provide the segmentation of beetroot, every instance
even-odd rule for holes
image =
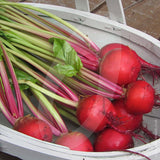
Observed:
[[[137,115],[131,114],[127,112],[126,107],[124,100],[125,99],[117,99],[119,100],[115,100],[113,103],[113,106],[114,104],[116,110],[117,116],[119,119],[119,124],[115,127],[118,129],[122,131],[133,131],[137,129],[141,126],[143,118],[143,115]]]
[[[154,104],[154,100],[155,92],[153,88],[150,84],[143,80],[137,80],[137,81],[130,83],[127,88],[126,96],[125,100],[126,108],[129,113],[136,114],[142,114],[149,113],[152,109]]]
[[[134,143],[131,135],[127,134],[124,134],[120,133],[113,129],[109,128],[106,129],[100,133],[96,139],[94,146],[95,151],[98,152],[109,151],[124,150],[130,148],[132,148],[134,145]]]
[[[139,59],[141,66],[141,73],[143,74],[148,73],[146,74],[151,74],[153,77],[153,81],[154,83],[154,79],[158,77],[159,75],[160,77],[160,66],[155,65],[148,62],[143,59],[139,56],[138,55],[135,51],[128,46],[120,43],[111,43],[106,45],[100,50],[99,54],[100,58],[102,58],[111,51],[114,50],[120,49],[124,49],[128,50],[128,53],[133,52],[137,55],[137,59]]]
[[[109,99],[100,95],[92,95],[87,97],[86,97],[81,100],[77,109],[77,117],[81,125],[86,128],[94,132],[97,132],[103,130],[109,123],[113,123],[111,122],[110,122],[109,118],[112,119],[113,119],[116,114],[114,107]]]
[[[102,58],[112,50],[115,49],[122,49],[120,48],[127,49],[131,49],[129,47],[120,43],[111,43],[109,44],[108,44],[103,47],[102,48],[100,51],[99,56]]]
[[[122,48],[124,49],[118,49],[112,50],[107,54],[104,56],[101,62],[99,67],[99,71],[100,75],[109,80],[117,84],[121,85],[125,85],[136,80],[139,75],[139,73],[141,69],[141,65],[136,53],[131,51],[131,50]]]
[[[51,142],[53,137],[53,135],[52,131],[50,127],[47,123],[42,120],[35,117],[29,116],[24,116],[26,117],[22,117],[18,119],[17,120],[13,128],[18,131],[25,134],[41,140]]]
[[[68,147],[72,150],[80,151],[91,152],[93,151],[93,147],[90,141],[83,133],[77,131],[73,131],[75,132],[72,132],[65,134],[60,137],[57,138],[55,142],[57,144],[62,145]]]

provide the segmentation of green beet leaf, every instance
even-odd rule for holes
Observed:
[[[61,39],[55,38],[51,38],[50,41],[54,43],[53,46],[54,57],[59,58],[57,59],[63,60],[64,64],[57,64],[55,67],[55,68],[57,72],[66,76],[71,77],[75,75],[79,72],[83,65],[80,58],[77,54],[77,53],[71,46],[67,41]]]
[[[77,74],[77,71],[70,65],[64,65],[58,64],[53,68],[60,74],[62,74],[68,77],[71,77]]]

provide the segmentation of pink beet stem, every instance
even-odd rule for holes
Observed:
[[[2,95],[0,95],[0,108],[2,112],[8,121],[13,125],[15,124],[15,120],[16,120],[11,114],[8,109],[5,103],[2,98]]]
[[[160,66],[155,65],[150,63],[146,61],[140,57],[138,57],[140,61],[142,67],[152,69],[159,69],[160,71]]]
[[[23,117],[24,112],[23,111],[23,104],[21,95],[20,90],[16,76],[11,62],[7,54],[6,50],[5,50],[3,45],[1,44],[3,43],[0,44],[4,55],[5,60],[7,64],[10,74],[12,78],[13,83],[16,95],[17,101],[18,106],[19,116]]]
[[[12,114],[15,118],[18,118],[19,116],[18,110],[16,104],[13,94],[9,81],[5,67],[4,63],[2,62],[4,61],[0,61],[0,73],[2,81],[6,95],[7,100],[9,105],[9,108]]]
[[[36,117],[43,120],[48,123],[51,128],[54,135],[59,136],[61,135],[61,133],[58,129],[54,127],[50,121],[44,116],[42,116],[44,115],[39,112],[41,111],[38,111],[38,110],[33,104],[30,100],[25,94],[22,90],[21,94],[22,92],[22,96],[24,101],[28,107],[35,117]]]

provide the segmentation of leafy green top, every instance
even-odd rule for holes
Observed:
[[[54,67],[59,74],[62,74],[66,76],[70,77],[74,76],[79,72],[83,65],[80,58],[77,53],[71,46],[67,41],[60,39],[55,38],[51,38],[50,41],[50,42],[54,42],[53,47],[54,57],[59,58],[57,59],[63,60],[64,64],[58,64],[55,66]]]

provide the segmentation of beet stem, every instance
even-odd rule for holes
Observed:
[[[13,94],[9,81],[5,67],[4,63],[1,59],[0,64],[0,73],[2,80],[2,81],[6,95],[7,100],[9,105],[9,108],[12,114],[16,119],[17,117],[18,119],[19,115],[17,107]]]
[[[24,101],[30,110],[34,115],[36,117],[43,120],[48,123],[51,128],[54,135],[59,136],[61,135],[61,132],[50,123],[37,109],[26,95],[22,90],[21,93]]]
[[[34,61],[33,59],[32,61],[33,57],[28,55],[24,53],[19,53],[12,50],[8,49],[9,52],[16,56],[17,56],[25,61],[29,63],[38,69],[45,74],[55,82],[69,95],[70,95],[70,96],[74,101],[78,101],[78,99],[76,95],[63,83],[56,77],[48,71],[43,67],[37,63],[35,62],[39,60],[35,58],[34,57]]]
[[[41,104],[43,104],[51,114],[54,118],[60,129],[61,129],[62,133],[67,133],[68,131],[68,130],[64,122],[59,114],[55,108],[57,106],[53,106],[45,96],[40,92],[35,89],[31,88],[32,91],[38,99]]]
[[[84,68],[82,68],[80,74],[81,75],[85,76],[93,81],[94,81],[94,83],[98,85],[99,87],[99,85],[103,87],[104,89],[108,89],[118,94],[123,95],[123,88],[119,86],[114,83],[113,83],[110,81],[95,73]]]
[[[160,136],[154,134],[150,131],[146,128],[148,127],[144,127],[142,124],[140,128],[147,136],[148,136],[152,139],[150,140],[156,140],[160,138]]]
[[[48,96],[58,101],[71,106],[76,108],[78,104],[78,102],[73,101],[62,97],[44,88],[30,81],[21,80],[17,81],[20,83],[18,84],[26,84],[32,88],[41,92],[42,93],[43,93]]]
[[[11,124],[12,125],[14,125],[16,120],[17,119],[13,117],[5,104],[5,103],[0,95],[0,109],[6,118]]]
[[[125,150],[121,150],[119,151],[128,152],[129,153],[138,155],[147,159],[148,160],[152,160],[150,158],[143,154],[130,150],[124,149]]]
[[[12,79],[15,91],[17,100],[18,110],[19,116],[23,117],[24,112],[23,111],[23,106],[22,99],[21,95],[20,90],[16,76],[11,62],[5,49],[3,45],[2,44],[1,42],[0,45],[2,49],[4,56],[7,65]]]

